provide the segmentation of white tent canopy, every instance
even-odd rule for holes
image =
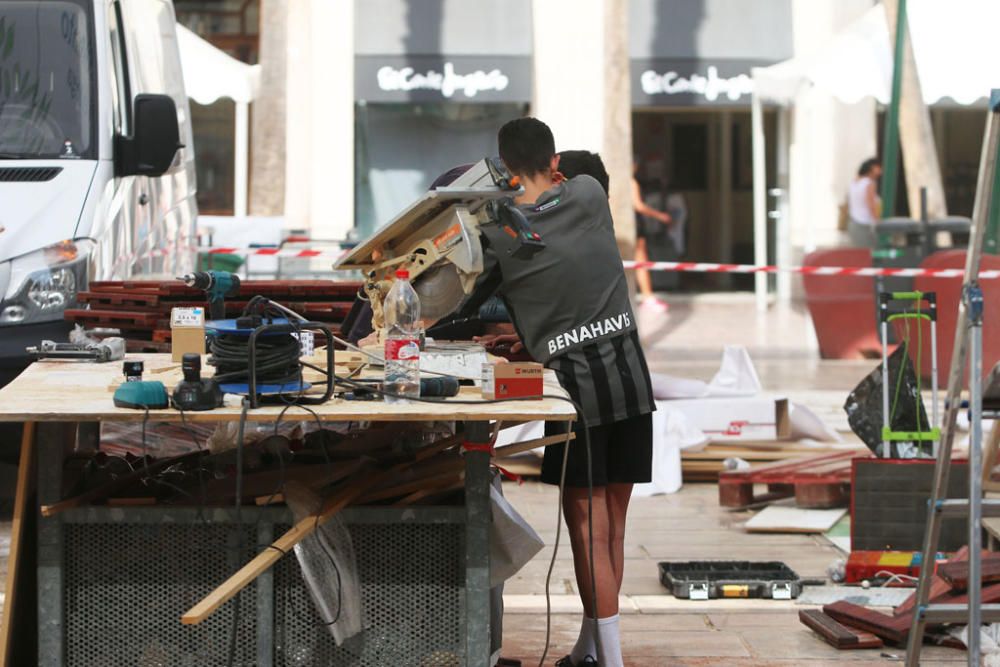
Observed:
[[[209,105],[222,98],[230,98],[235,102],[234,183],[234,215],[239,218],[247,215],[249,164],[249,105],[260,93],[260,65],[248,65],[230,56],[201,38],[181,24],[177,24],[178,43],[186,91],[189,98],[202,105]]]
[[[993,0],[910,0],[907,5],[908,25],[924,99],[930,105],[948,98],[959,104],[968,105],[987,97],[991,88],[1000,87],[1000,61],[995,52],[995,32],[1000,23],[1000,2]],[[892,77],[892,54],[885,8],[879,3],[812,55],[794,58],[772,66],[753,70],[755,94],[763,101],[789,105],[800,90],[809,87],[822,89],[845,103],[853,103],[872,97],[884,104],[889,103]]]
[[[246,64],[230,56],[203,39],[179,23],[177,29],[181,63],[188,97],[203,105],[209,105],[221,98],[229,98],[239,103],[250,103],[258,96],[260,83],[260,66]]]

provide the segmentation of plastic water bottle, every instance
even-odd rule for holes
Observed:
[[[420,316],[420,305],[419,298],[409,281],[409,272],[405,270],[397,270],[395,275],[396,279],[386,297],[384,304],[384,314],[386,329],[384,354],[385,362],[384,390],[396,395],[411,398],[419,397],[420,385],[419,360]],[[405,402],[406,398],[386,395],[384,400],[390,403]]]

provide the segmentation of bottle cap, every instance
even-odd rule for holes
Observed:
[[[409,271],[405,269],[398,269],[395,273],[396,278],[403,279],[409,279]]]

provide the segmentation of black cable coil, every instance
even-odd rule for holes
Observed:
[[[277,334],[258,337],[256,344],[256,381],[258,385],[269,384],[281,385],[299,382],[301,369],[299,361],[300,353],[300,341],[291,334]],[[221,334],[214,337],[210,344],[210,356],[207,362],[216,368],[215,380],[222,384],[235,383],[249,383],[249,337],[244,335]]]

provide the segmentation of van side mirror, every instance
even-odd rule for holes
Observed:
[[[116,173],[120,176],[132,175],[161,176],[170,168],[178,149],[184,147],[180,142],[176,105],[170,96],[159,94],[140,94],[135,97],[133,120],[133,135],[128,137],[120,136],[116,137]]]

